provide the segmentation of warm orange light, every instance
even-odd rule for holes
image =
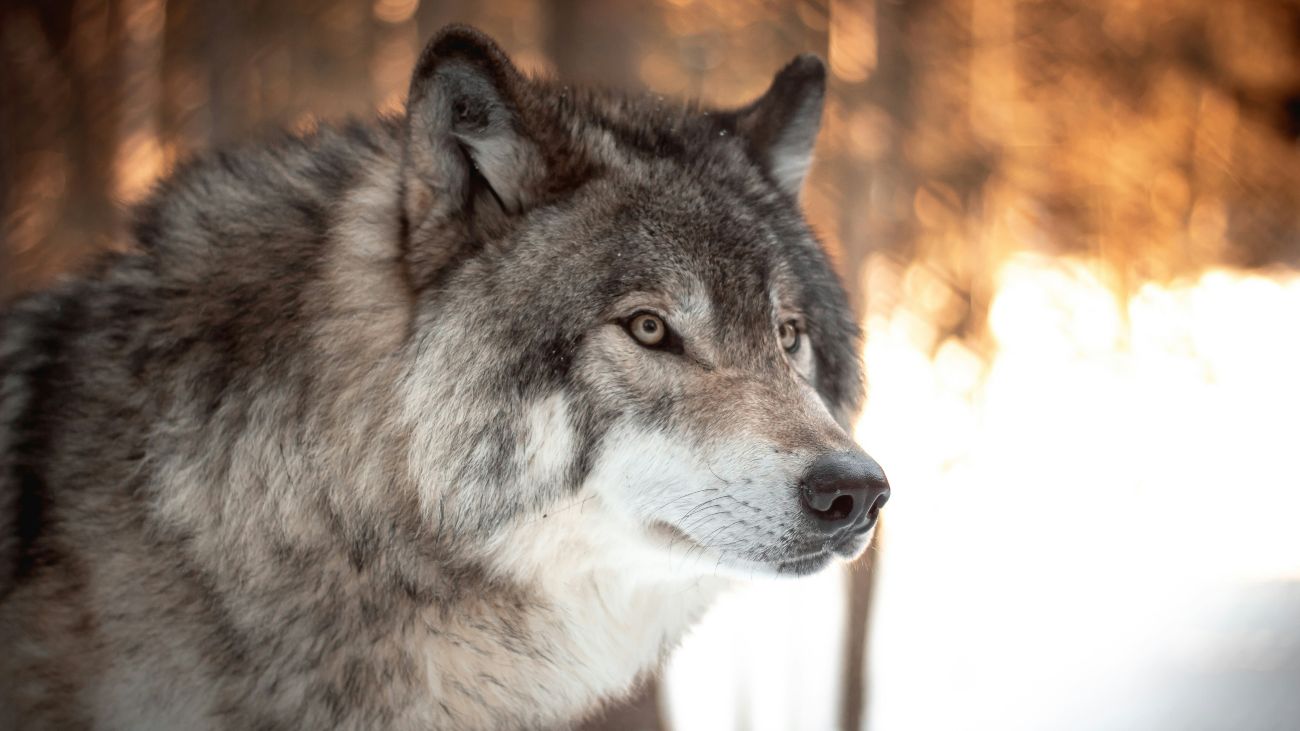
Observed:
[[[373,12],[376,18],[384,22],[394,24],[405,22],[412,18],[419,5],[419,0],[376,0],[373,6]]]

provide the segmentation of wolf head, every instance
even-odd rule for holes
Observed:
[[[824,97],[824,68],[816,57],[800,56],[779,71],[765,95],[741,109],[712,111],[663,100],[584,90],[523,76],[492,41],[473,29],[453,26],[431,41],[414,70],[407,110],[399,196],[405,270],[416,295],[416,363],[406,409],[413,423],[412,458],[425,512],[442,530],[492,534],[501,543],[543,539],[548,523],[603,539],[581,545],[607,545],[670,564],[764,573],[807,573],[861,552],[890,489],[881,469],[844,431],[862,399],[858,333],[841,286],[799,210],[799,193],[811,156]]]

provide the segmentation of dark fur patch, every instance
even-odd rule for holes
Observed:
[[[61,554],[45,536],[47,523],[53,519],[52,507],[54,498],[47,481],[61,395],[67,388],[71,365],[67,361],[68,344],[81,326],[83,304],[75,297],[63,297],[32,324],[37,333],[27,350],[31,362],[24,376],[30,388],[26,407],[11,426],[16,438],[11,448],[13,481],[18,491],[14,529],[17,539],[13,577],[16,584],[28,579],[40,568],[58,562]]]

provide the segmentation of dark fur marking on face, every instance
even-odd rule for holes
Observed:
[[[660,428],[667,428],[671,422],[674,411],[678,404],[678,398],[672,394],[662,394],[652,401],[642,415],[648,425]]]
[[[599,413],[589,400],[582,398],[574,403],[570,411],[570,425],[574,430],[576,437],[575,456],[569,466],[565,481],[569,490],[576,491],[586,479],[594,466],[597,453],[605,435],[616,418],[615,414]]]
[[[510,336],[513,341],[520,344],[520,355],[513,368],[505,372],[506,385],[526,400],[568,383],[574,354],[581,344],[581,335],[570,335],[557,330],[570,326],[566,323],[549,323],[541,321],[527,323],[525,327],[515,331]]]

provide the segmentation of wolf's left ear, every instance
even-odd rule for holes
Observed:
[[[804,54],[797,57],[778,72],[768,90],[758,99],[749,105],[732,113],[737,131],[749,144],[751,152],[781,189],[797,198],[812,160],[813,149],[820,124],[825,94],[825,69],[821,60],[813,54]]]
[[[412,232],[445,230],[451,222],[463,223],[472,229],[489,228],[526,209],[546,170],[539,149],[528,133],[518,110],[528,82],[491,38],[468,26],[450,26],[442,30],[424,50],[413,72],[407,104],[407,125],[403,166],[404,208]]]

